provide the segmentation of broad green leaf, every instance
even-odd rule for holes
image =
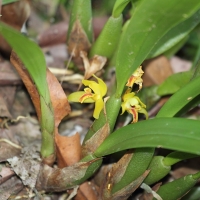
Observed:
[[[178,91],[178,90],[189,82],[192,77],[192,76],[194,72],[192,71],[185,71],[187,72],[182,72],[174,74],[169,77],[159,86],[157,90],[157,94],[161,96],[166,95],[173,94]]]
[[[179,41],[180,41],[186,37],[199,23],[200,21],[200,10],[199,10],[189,18],[184,21],[180,23],[175,26],[164,35],[153,48],[147,57],[147,58],[151,58],[159,55],[170,49],[172,47],[179,43]]]
[[[5,4],[13,3],[18,1],[20,0],[3,0],[2,3],[2,5],[7,5]]]
[[[98,157],[100,157],[127,149],[136,148],[147,147],[151,147],[164,148],[172,150],[176,150],[189,153],[200,155],[200,149],[199,145],[200,141],[200,122],[196,120],[187,119],[181,118],[155,118],[155,119],[138,122],[139,123],[129,125],[119,129],[108,136],[105,140],[94,153]]]
[[[39,93],[43,96],[45,100],[48,98],[48,89],[46,79],[46,65],[44,56],[41,50],[37,44],[32,41],[28,39],[17,31],[3,23],[0,23],[0,33],[6,40],[17,54],[27,69],[36,85]]]
[[[177,91],[164,105],[158,113],[156,117],[171,117],[176,115],[182,108],[188,104],[196,97],[200,94],[200,90],[199,86],[200,82],[200,77],[198,77],[194,79],[186,85]]]
[[[119,48],[117,55],[116,62],[117,89],[117,96],[121,96],[124,86],[128,79],[138,66],[143,62],[154,46],[170,29],[182,21],[186,20],[200,8],[200,0],[191,0],[193,1],[183,0],[180,4],[180,1],[176,0],[171,1],[159,0],[143,0],[136,8],[132,16],[129,24],[120,41]]]
[[[175,45],[168,50],[163,53],[163,55],[167,57],[168,58],[170,58],[178,52],[184,45],[187,41],[189,37],[189,35],[187,35]]]

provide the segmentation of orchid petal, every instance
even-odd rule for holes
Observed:
[[[93,115],[94,118],[97,119],[99,118],[99,115],[104,106],[104,103],[102,99],[97,99],[95,102],[95,107]]]
[[[93,78],[94,76],[96,78],[98,82],[100,87],[99,87],[101,94],[101,96],[105,96],[105,95],[107,92],[107,86],[104,81],[93,74]]]
[[[84,95],[87,94],[83,91],[80,91],[72,93],[68,96],[68,100],[72,102],[80,102],[80,98]],[[94,100],[92,98],[88,98],[84,100],[84,103],[94,103]]]
[[[94,81],[86,80],[82,80],[82,82],[85,86],[89,86],[93,91],[95,94],[100,94],[100,85]]]

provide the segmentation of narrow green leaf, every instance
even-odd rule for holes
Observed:
[[[153,47],[172,27],[188,18],[197,11],[200,7],[200,0],[194,0],[190,1],[184,0],[181,3],[177,0],[172,1],[158,0],[143,0],[136,8],[133,14],[129,24],[127,28],[120,41],[119,48],[116,60],[117,91],[117,96],[121,96],[124,86],[126,82],[130,76],[135,70],[144,60],[147,56]]]
[[[119,17],[122,13],[127,4],[132,0],[117,0],[114,5],[114,6],[113,10],[112,15],[114,18]]]
[[[145,179],[144,182],[145,183],[148,185],[154,184],[156,182],[160,180],[164,177],[170,172],[171,168],[171,166],[166,166],[164,162],[163,163],[164,157],[162,156],[154,156],[151,161],[150,166],[149,164],[148,170],[150,170],[149,174],[148,175]]]
[[[72,10],[71,12],[69,25],[68,34],[68,40],[71,33],[73,27],[76,21],[78,20],[80,23],[87,36],[87,38],[92,44],[93,39],[92,22],[92,13],[91,4],[91,0],[73,0]]]
[[[164,165],[169,166],[173,165],[183,160],[184,160],[188,159],[193,158],[198,156],[196,154],[186,153],[181,152],[177,151],[173,151],[175,152],[172,152],[166,156],[163,160]]]
[[[182,199],[183,200],[199,200],[200,194],[200,188],[198,185],[197,187],[193,187]]]
[[[137,148],[139,149],[135,149],[132,157],[126,168],[126,170],[123,176],[120,180],[120,181],[113,185],[112,192],[113,194],[118,191],[122,189],[129,184],[134,180],[135,180],[140,176],[142,175],[149,165],[150,162],[154,153],[154,148]]]
[[[119,39],[121,34],[122,28],[123,19],[122,15],[119,15],[119,16],[115,18],[116,17],[111,16],[106,23],[100,34],[97,39],[92,46],[90,50],[90,57],[94,57],[92,56],[97,55],[108,57],[106,58],[110,59],[117,47]]]
[[[193,73],[193,71],[185,71],[187,72],[182,72],[174,74],[169,77],[159,86],[157,90],[157,94],[161,96],[166,95],[173,94],[178,91],[178,90],[189,82],[192,77]]]
[[[36,85],[40,97],[41,115],[41,119],[40,123],[42,132],[42,139],[43,137],[42,143],[41,154],[43,158],[50,156],[54,153],[55,148],[54,139],[54,117],[48,86],[46,79],[46,64],[44,56],[39,46],[12,28],[8,26],[3,23],[0,23],[0,33],[6,40],[17,54],[27,69],[32,79]]]
[[[20,0],[3,0],[2,3],[2,5],[7,5],[5,4],[13,3],[18,1]]]
[[[197,182],[197,180],[192,176],[194,175],[187,175],[185,176],[168,183],[161,186],[157,192],[163,200],[175,200],[179,199],[187,193]],[[154,197],[153,200],[156,200]]]
[[[163,53],[163,55],[167,57],[168,58],[170,58],[178,52],[184,45],[187,41],[189,37],[189,35],[187,35],[175,45],[168,50]]]
[[[48,97],[48,88],[46,80],[46,64],[44,56],[41,50],[37,44],[32,41],[28,39],[17,31],[12,28],[1,22],[0,23],[0,33],[12,47],[22,61],[29,72],[31,76],[37,87],[39,93],[43,96],[46,101]]]
[[[196,65],[195,66],[195,71],[192,78],[194,79],[195,78],[199,76],[200,76],[200,43],[199,45],[199,50],[198,48],[199,53],[198,51],[199,55],[199,59]]]
[[[170,117],[174,116],[185,106],[189,103],[196,97],[200,94],[199,83],[200,85],[200,77],[198,77],[194,79],[193,80],[183,87],[172,96],[164,105],[158,113],[156,117]]]
[[[199,145],[200,139],[200,122],[196,120],[192,120],[181,118],[155,118],[155,119],[144,121],[139,122],[135,124],[132,124],[119,129],[108,136],[105,140],[95,152],[94,154],[98,157],[100,157],[127,149],[145,147],[156,147],[160,148],[160,147],[168,149],[181,151],[184,152],[196,154],[200,155],[200,149]]]
[[[178,24],[168,31],[158,42],[153,48],[147,57],[147,58],[151,58],[159,55],[163,53],[171,48],[177,44],[183,39],[199,24],[200,20],[200,10],[199,10],[189,18],[182,22]]]

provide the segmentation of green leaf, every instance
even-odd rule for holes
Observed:
[[[197,182],[198,180],[194,177],[196,174],[194,176],[192,175],[187,175],[173,181],[168,183],[161,186],[157,192],[158,195],[164,200],[174,200],[181,199],[181,197],[185,195]],[[155,200],[155,198],[152,199]]]
[[[70,36],[70,35],[74,26],[76,21],[79,21],[81,26],[82,27],[78,27],[83,29],[86,35],[88,40],[89,40],[91,44],[93,40],[92,20],[92,13],[91,4],[91,0],[73,0],[73,3],[70,18],[68,33],[68,41]]]
[[[199,83],[200,85],[200,77],[198,77],[194,79],[186,85],[177,91],[164,105],[160,110],[157,115],[156,117],[171,117],[176,115],[182,108],[188,104],[200,94]]]
[[[164,165],[169,166],[173,165],[183,160],[184,160],[188,159],[193,158],[198,156],[195,154],[188,153],[184,153],[177,151],[173,151],[175,152],[172,152],[166,156],[163,160]]]
[[[114,5],[114,6],[113,10],[112,15],[114,18],[119,17],[122,13],[127,4],[132,0],[117,0]]]
[[[163,55],[167,57],[168,58],[170,58],[178,52],[184,45],[187,41],[189,37],[189,35],[187,35],[175,45],[168,50],[163,53]]]
[[[157,94],[161,96],[166,95],[173,94],[178,91],[178,90],[189,82],[192,77],[193,73],[193,71],[185,71],[187,72],[182,72],[174,74],[169,77],[159,86],[157,90]]]
[[[121,96],[124,86],[128,79],[131,75],[136,69],[145,59],[153,47],[170,29],[182,21],[188,18],[197,11],[200,7],[200,0],[191,0],[193,1],[183,0],[180,4],[180,1],[176,0],[171,1],[159,0],[143,0],[136,8],[132,16],[129,24],[127,28],[120,41],[119,48],[116,60],[117,91],[116,96]]]
[[[46,100],[48,96],[48,88],[46,80],[46,64],[44,56],[41,50],[37,44],[32,41],[28,39],[17,31],[12,28],[1,22],[0,25],[0,33],[6,40],[17,54],[22,61],[25,66],[30,74],[37,87],[38,91],[44,98]]]
[[[0,23],[0,33],[6,40],[17,54],[27,69],[32,79],[35,83],[40,96],[41,116],[41,121],[40,121],[42,132],[42,139],[43,137],[42,144],[41,153],[42,157],[46,157],[50,156],[55,152],[54,135],[54,116],[48,86],[46,79],[46,64],[44,56],[39,46],[32,41],[28,39],[20,33],[12,28],[8,26],[3,23]]]
[[[175,26],[166,33],[158,42],[153,48],[147,57],[147,58],[151,58],[159,55],[163,53],[171,48],[177,44],[183,39],[199,24],[200,20],[200,10],[199,10],[189,18]]]
[[[109,60],[115,51],[118,45],[118,44],[122,29],[123,19],[122,15],[119,15],[119,16],[115,18],[116,17],[111,16],[106,23],[100,34],[97,39],[92,46],[90,50],[90,57],[93,57],[94,55],[98,55],[106,57],[107,57]]]
[[[5,4],[13,3],[18,1],[20,0],[3,0],[2,3],[2,5],[7,5]]]
[[[148,147],[154,147],[163,148],[185,152],[200,155],[200,149],[199,145],[200,139],[200,122],[196,120],[193,120],[181,118],[156,118],[154,119],[145,121],[137,122],[139,123],[129,125],[119,129],[108,136],[105,140],[94,153],[98,157],[100,157],[127,149],[135,148]]]
[[[182,199],[183,200],[199,200],[200,194],[200,188],[198,185],[197,187],[193,187]]]

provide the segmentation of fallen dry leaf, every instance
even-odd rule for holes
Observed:
[[[168,77],[173,73],[169,60],[164,56],[160,56],[153,59],[146,61],[143,65],[145,70],[144,70],[145,72],[143,76],[144,86],[158,85],[160,84]]]
[[[74,199],[77,200],[97,200],[98,198],[97,194],[94,188],[96,187],[92,185],[93,184],[87,181],[80,185],[78,192]]]
[[[31,97],[33,103],[36,110],[37,115],[40,122],[40,120],[41,115],[39,95],[35,85],[31,79],[28,73],[20,59],[19,59],[17,55],[13,50],[10,58],[11,62],[20,76],[26,87]]]
[[[8,118],[11,119],[12,117],[9,111],[6,103],[4,99],[1,94],[0,92],[0,117],[2,118],[6,117],[4,118]],[[1,125],[1,121],[0,123]]]
[[[10,63],[10,62],[3,60],[0,59],[0,86],[11,85],[18,85],[22,83],[22,82],[19,76],[16,72],[13,67]]]
[[[0,173],[1,178],[0,179],[0,185],[6,181],[14,175],[15,175],[14,171],[12,170],[11,169],[11,168],[6,167],[2,167]]]
[[[81,147],[80,140],[80,136],[77,132],[75,135],[67,137],[65,136],[59,135],[57,132],[56,137],[56,144],[60,146],[57,148],[58,167],[61,168],[72,165],[73,164],[79,161],[81,157]]]
[[[173,72],[176,73],[190,70],[192,66],[192,62],[178,57],[177,56],[173,56],[170,60],[170,62]]]
[[[39,34],[38,38],[38,42],[41,47],[51,46],[52,45],[64,43],[66,42],[66,38],[68,29],[68,23],[67,21],[63,21],[51,26],[46,30],[40,34]]]
[[[50,93],[51,100],[54,111],[55,122],[55,126],[58,127],[58,124],[59,126],[61,120],[67,115],[69,114],[71,110],[66,95],[56,77],[48,70],[47,71],[47,81]]]
[[[94,74],[99,71],[105,66],[107,59],[107,58],[102,56],[96,55],[92,58],[89,60],[87,56],[87,53],[85,51],[81,51],[80,54],[80,56],[83,60],[85,70],[84,75],[84,79],[88,79]]]
[[[2,184],[0,186],[0,200],[4,200],[8,199],[11,195],[15,195],[19,193],[23,188],[24,187],[20,179],[16,176],[15,176],[13,177],[12,177],[8,180]]]
[[[21,149],[17,148],[16,148],[10,144],[5,142],[6,141],[1,141],[0,144],[0,162],[4,162],[8,159],[18,155],[21,153]]]
[[[25,185],[32,189],[36,187],[35,186],[40,168],[41,163],[40,154],[38,153],[39,147],[38,145],[31,145],[22,149],[22,156],[19,157],[15,156],[12,158],[7,159],[15,173],[19,176],[23,183]]]

